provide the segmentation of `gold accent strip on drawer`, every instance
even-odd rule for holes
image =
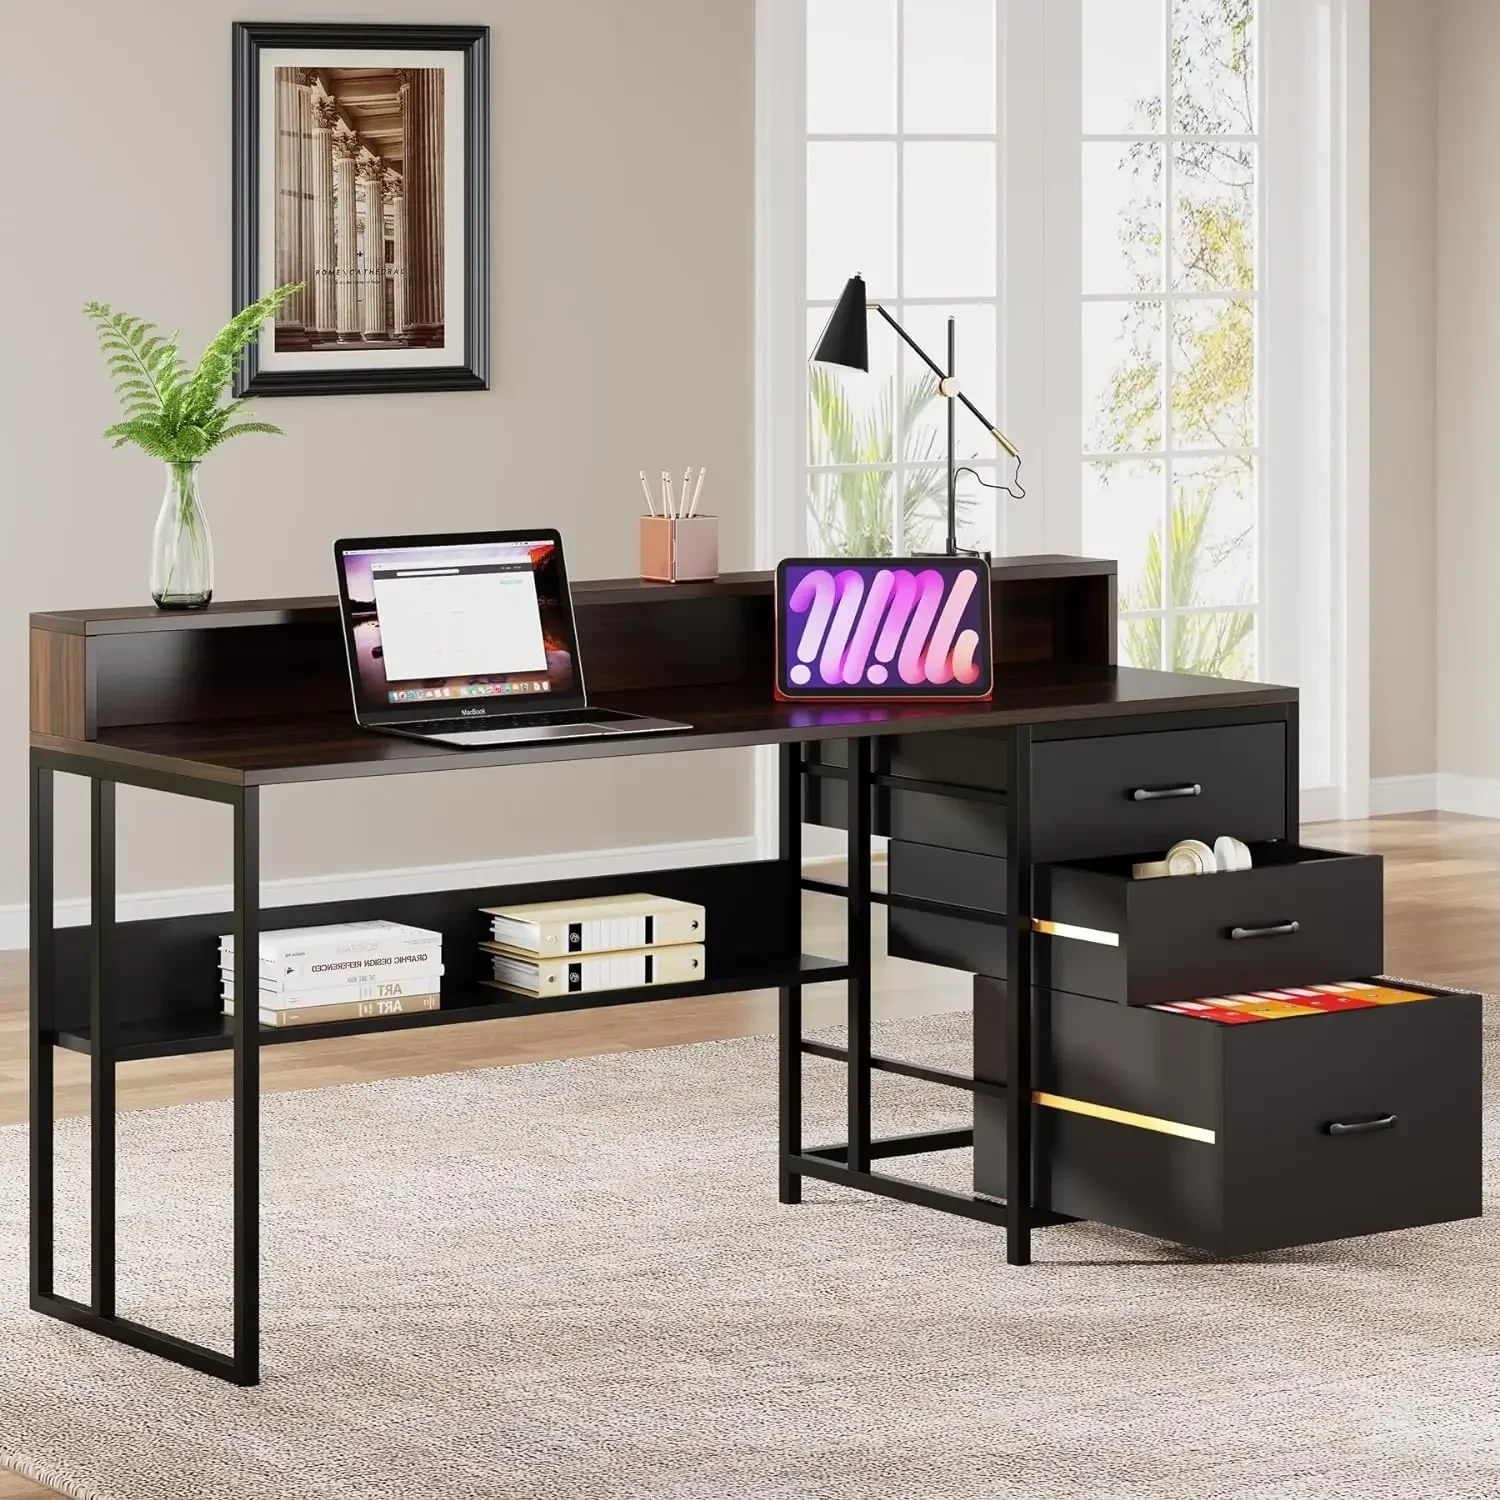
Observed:
[[[1111,1122],[1171,1135],[1208,1144],[1216,1144],[1216,1132],[1206,1128],[1039,1091],[1033,1093],[1033,1101],[1041,1106],[1098,1118]]]
[[[1083,941],[1114,947],[1120,946],[1119,934],[1103,930],[1056,922],[1048,919],[1033,918],[1031,924],[1033,931],[1046,935]]]

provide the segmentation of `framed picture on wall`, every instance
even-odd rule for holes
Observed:
[[[280,284],[304,283],[251,349],[235,389],[241,396],[487,389],[489,357],[489,107],[487,26],[236,23],[233,29],[233,293],[236,312]]]

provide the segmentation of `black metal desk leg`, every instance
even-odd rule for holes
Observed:
[[[848,1167],[855,1172],[869,1172],[871,1160],[871,968],[870,945],[871,917],[871,788],[872,740],[868,737],[848,740],[847,961],[851,970],[847,983],[848,1064]]]
[[[115,782],[96,778],[90,780],[91,869],[90,956],[91,1236],[91,1308],[99,1318],[115,1317],[116,1283],[116,1015],[109,991],[116,912],[116,851]]]
[[[1031,798],[1031,731],[1028,725],[1011,730],[1007,812],[1008,828],[1006,910],[1008,914],[1007,946],[1006,1069],[1006,1206],[1007,1262],[1012,1265],[1027,1265],[1031,1262],[1032,1149],[1033,1087],[1032,1073],[1031,874],[1030,806]]]
[[[54,1230],[55,1201],[53,1152],[54,1118],[54,1016],[55,994],[54,879],[54,771],[40,764],[33,752],[30,767],[30,879],[29,902],[30,932],[29,1036],[30,1196],[30,1297],[34,1308],[39,1297],[49,1297],[53,1291]]]
[[[251,998],[259,995],[259,789],[247,786],[233,805],[234,855],[235,1012],[233,1046],[233,1085],[234,1305],[233,1362],[235,1383],[246,1387],[259,1383],[259,1009]]]
[[[792,1170],[790,1159],[801,1154],[802,1098],[802,985],[783,986],[779,991],[779,1200],[786,1204],[801,1203],[802,1175]],[[802,785],[802,747],[795,743],[780,746],[778,757],[778,851],[788,889],[787,921],[790,928],[790,950],[801,952],[802,912],[802,834],[801,811]]]
[[[239,1030],[235,1049],[235,1351],[233,1356],[118,1315],[116,1308],[116,1071],[119,1059],[116,921],[116,780],[97,778],[95,767],[70,756],[34,749],[31,758],[31,1219],[31,1306],[34,1311],[221,1379],[252,1385],[258,1379],[258,1006],[240,1007],[250,1026]],[[91,1133],[90,1292],[87,1302],[58,1294],[53,1287],[55,1207],[53,1049],[56,1044],[54,894],[54,777],[59,769],[88,778],[91,789],[91,915],[88,946]],[[236,928],[241,944],[236,975],[242,994],[258,993],[258,888],[257,793],[212,789],[212,800],[234,802]],[[201,794],[191,779],[174,784],[154,780],[139,783],[192,796]]]
[[[1286,763],[1285,777],[1286,807],[1284,836],[1288,843],[1295,845],[1300,842],[1300,730],[1299,703],[1293,702],[1285,707]]]

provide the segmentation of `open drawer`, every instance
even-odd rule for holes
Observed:
[[[1379,856],[1350,854],[1275,842],[1250,845],[1254,867],[1242,872],[1136,880],[1131,857],[1039,866],[1034,901],[1034,979],[1037,986],[1135,1005],[1149,1005],[1229,993],[1340,980],[1352,975],[1380,972],[1383,966],[1382,862]]]
[[[1404,981],[1388,981],[1417,1001],[1231,1026],[1181,1013],[1107,1004],[1081,995],[1035,992],[1037,1204],[1056,1212],[1231,1256],[1481,1215],[1481,998]],[[1005,1101],[982,1094],[975,1101],[974,1183],[979,1192],[1005,1197]],[[1005,985],[978,979],[975,983],[975,1073],[992,1078],[1004,1071]]]
[[[1481,1212],[1481,997],[1403,981],[1388,981],[1416,1003],[1370,1002],[1363,1007],[1231,1025],[1181,1012],[1112,1005],[1078,995],[1034,992],[1037,1054],[1035,1090],[1036,1202],[1051,1210],[1227,1255],[1273,1249],[1476,1216]],[[1003,1099],[976,1097],[975,1190],[1005,1196],[1005,1112]],[[1006,989],[993,981],[976,980],[975,1069],[983,1077],[1002,1073]],[[1343,989],[1378,993],[1344,979]]]

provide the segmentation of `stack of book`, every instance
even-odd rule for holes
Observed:
[[[491,921],[491,940],[479,945],[492,958],[493,978],[484,982],[496,988],[535,997],[692,982],[705,978],[706,915],[703,906],[641,892],[624,895],[480,909]]]
[[[380,920],[263,932],[259,940],[259,1019],[262,1026],[283,1027],[388,1016],[438,1009],[440,1002],[441,934],[400,923]],[[234,972],[235,944],[232,934],[220,937],[220,972],[224,1014],[233,1015],[236,1001]]]

